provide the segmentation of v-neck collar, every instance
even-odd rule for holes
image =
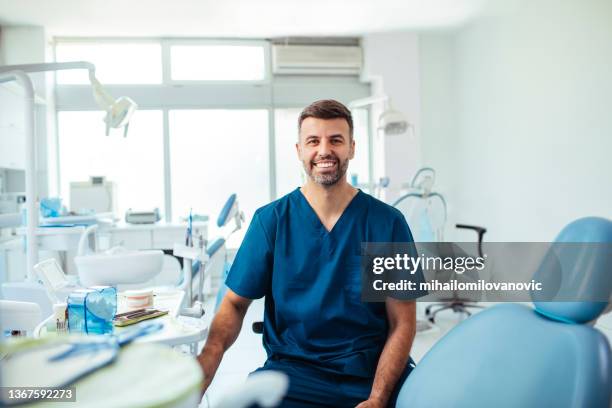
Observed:
[[[324,235],[328,235],[332,234],[348,215],[353,209],[363,193],[359,188],[356,195],[354,195],[332,228],[328,231],[311,205],[298,187],[294,192],[301,207],[302,207],[304,215],[308,218],[312,226]]]

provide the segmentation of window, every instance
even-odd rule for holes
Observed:
[[[79,181],[88,181],[91,176],[104,176],[106,180],[116,182],[119,216],[123,216],[128,208],[141,209],[164,208],[163,153],[163,117],[161,111],[146,111],[140,110],[135,113],[131,121],[128,135],[125,139],[121,134],[121,130],[116,130],[109,136],[105,136],[105,127],[102,119],[105,113],[96,111],[58,112],[58,123],[60,179],[61,180],[60,193],[66,203],[69,207],[70,182]]]
[[[140,107],[133,116],[127,138],[123,138],[120,130],[111,130],[111,137],[104,136],[103,116],[87,88],[68,85],[89,83],[86,70],[61,71],[57,73],[56,106],[58,113],[58,160],[60,184],[56,187],[67,202],[70,181],[84,181],[97,174],[117,183],[120,217],[128,208],[143,209],[160,208],[168,221],[179,222],[191,211],[211,217],[210,238],[215,237],[214,223],[223,204],[230,194],[237,193],[248,223],[256,209],[300,186],[304,181],[301,165],[297,159],[294,146],[297,139],[297,118],[302,108],[323,94],[346,102],[370,95],[370,87],[354,76],[311,75],[295,76],[270,74],[270,43],[262,40],[92,39],[58,39],[55,44],[56,61],[88,60],[96,64],[96,75],[111,96],[130,96]],[[355,110],[356,156],[349,166],[349,175],[357,172],[360,184],[369,183],[368,146],[368,116],[366,110]],[[271,126],[275,126],[275,154],[270,158]],[[242,236],[236,233],[227,245],[234,247],[240,243]],[[268,123],[274,112],[274,123]]]
[[[282,197],[303,184],[304,180],[304,173],[302,165],[298,159],[295,146],[298,139],[298,133],[297,122],[301,109],[277,109],[275,112],[275,147],[276,179],[276,192],[278,197]]]
[[[249,46],[245,45],[172,45],[170,49],[171,71],[171,80],[225,81],[260,81],[265,79],[265,60],[264,47],[260,45]]]
[[[161,43],[123,43],[59,42],[55,49],[57,62],[76,61],[85,61],[92,62],[96,67],[96,77],[103,84],[161,84],[162,78]],[[59,84],[89,84],[88,73],[84,69],[60,71],[57,74],[57,80]]]
[[[191,208],[196,213],[209,215],[211,220],[215,220],[227,198],[233,193],[237,193],[241,210],[246,214],[247,226],[255,210],[269,202],[268,112],[264,110],[172,110],[169,115],[173,220],[187,216]],[[247,228],[243,228],[237,236],[234,241],[240,242]]]
[[[295,146],[298,136],[298,119],[301,109],[276,109],[275,114],[275,140],[276,188],[277,196],[280,197],[290,192],[305,182],[305,176],[302,166],[297,157]],[[364,109],[356,109],[352,111],[354,125],[355,157],[349,164],[347,175],[350,181],[350,175],[356,174],[360,185],[369,183],[369,149],[368,126],[368,111]]]

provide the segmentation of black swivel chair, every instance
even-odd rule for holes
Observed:
[[[471,315],[470,308],[474,308],[483,309],[484,307],[479,305],[472,299],[462,298],[454,291],[452,297],[439,299],[439,302],[433,303],[427,306],[425,310],[425,316],[431,323],[435,323],[435,316],[440,312],[446,310],[451,310],[456,313],[463,313],[470,317]],[[483,238],[487,230],[482,227],[463,224],[456,224],[456,228],[463,229],[474,230],[477,234],[477,250],[479,258],[484,256],[482,248]],[[452,255],[457,256],[467,255],[464,253],[458,253],[456,252]]]

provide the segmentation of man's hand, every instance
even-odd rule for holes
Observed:
[[[355,407],[357,408],[385,408],[386,404],[381,400],[371,398],[367,400],[362,402]]]

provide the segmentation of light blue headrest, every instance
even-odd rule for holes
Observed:
[[[585,301],[573,301],[543,302],[533,301],[537,312],[552,319],[569,323],[586,323],[598,317],[606,308],[612,289],[612,255],[611,246],[605,245],[588,245],[588,243],[612,243],[612,220],[596,217],[588,217],[574,221],[566,226],[555,239],[555,243],[581,243],[585,245],[571,245],[561,250],[557,246],[557,252],[554,257],[554,262],[550,262],[551,256],[546,258],[534,276],[536,280],[552,282],[556,280],[559,285],[559,292],[576,294],[576,299]],[[586,301],[589,297],[584,294],[594,292],[599,293],[597,301]],[[563,272],[559,279],[559,271]]]
[[[217,220],[217,224],[219,228],[220,227],[224,226],[227,221],[227,217],[229,216],[231,209],[235,202],[237,197],[236,193],[235,193],[231,195],[230,196],[224,205],[219,216]]]

